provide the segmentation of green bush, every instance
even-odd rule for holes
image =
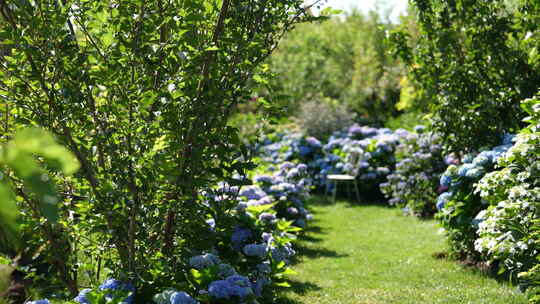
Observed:
[[[327,98],[333,99],[347,105],[355,111],[373,120],[383,120],[396,114],[394,104],[400,99],[400,89],[399,82],[403,74],[403,69],[396,59],[388,54],[388,46],[384,43],[386,31],[394,26],[383,21],[379,15],[373,12],[367,15],[355,11],[344,18],[334,18],[324,22],[299,25],[285,36],[278,49],[269,59],[270,68],[277,76],[271,81],[277,93],[289,96],[286,101],[293,113],[304,103]]]
[[[353,124],[355,115],[346,105],[333,101],[326,100],[322,101],[311,101],[301,104],[297,116],[297,123],[302,131],[306,134],[321,139],[328,138],[333,132],[341,130],[348,127]]]
[[[540,69],[537,49],[540,44],[540,32],[537,26],[540,13],[540,4],[536,1],[512,1],[516,5],[509,6],[505,0],[487,1],[462,0],[456,1],[429,0],[413,0],[417,15],[419,32],[395,31],[390,36],[394,46],[393,51],[403,59],[409,67],[409,76],[417,90],[427,102],[424,107],[434,111],[433,127],[436,131],[441,133],[446,145],[453,151],[468,151],[477,150],[483,145],[490,144],[495,146],[499,135],[505,132],[514,133],[522,127],[521,118],[525,117],[519,106],[519,101],[532,96],[537,92],[540,82]]]
[[[477,215],[477,220],[481,221],[478,228],[478,238],[475,242],[475,249],[482,254],[484,258],[493,263],[500,262],[501,271],[507,271],[512,277],[516,277],[518,273],[531,271],[522,275],[524,285],[540,288],[538,277],[540,234],[540,109],[540,99],[535,98],[524,101],[523,106],[530,116],[527,120],[531,125],[517,135],[514,146],[499,161],[500,170],[489,173],[476,184],[476,190],[480,195],[490,206],[487,210]],[[534,302],[539,303],[537,298]]]
[[[51,263],[46,266],[65,274],[61,280],[74,296],[82,280],[94,285],[111,272],[120,280],[133,280],[140,296],[147,301],[157,289],[187,283],[185,260],[195,253],[210,249],[214,244],[208,239],[206,215],[213,210],[205,204],[200,192],[219,182],[242,183],[232,175],[245,176],[250,163],[238,160],[247,153],[242,147],[236,130],[226,125],[232,108],[252,95],[247,83],[252,78],[262,81],[255,68],[267,58],[283,33],[295,23],[312,18],[306,15],[303,1],[287,0],[253,1],[249,0],[199,1],[164,1],[158,0],[52,1],[0,1],[0,45],[6,51],[0,69],[0,92],[6,136],[21,126],[36,125],[48,130],[75,155],[82,168],[73,178],[59,178],[59,191],[63,194],[58,204],[60,216],[58,234],[48,230],[49,222],[44,213],[30,214],[30,200],[19,193],[17,199],[23,202],[23,228],[32,233],[31,245],[39,244],[40,252],[31,256],[39,262],[55,255],[49,239],[55,239],[67,248],[76,248],[79,254],[64,250],[60,263]],[[25,189],[25,185],[14,179],[16,188]]]

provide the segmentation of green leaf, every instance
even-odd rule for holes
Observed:
[[[16,247],[20,241],[19,232],[19,228],[18,217],[19,213],[13,193],[6,183],[0,180],[0,234],[3,234],[9,241],[15,243]],[[2,174],[0,171],[0,175]]]

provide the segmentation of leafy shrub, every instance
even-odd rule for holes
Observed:
[[[477,238],[477,230],[479,221],[475,219],[478,213],[488,207],[487,202],[480,197],[475,191],[474,185],[488,172],[493,171],[498,159],[512,146],[511,141],[511,137],[508,135],[502,145],[497,146],[492,149],[481,152],[475,156],[471,154],[464,156],[462,165],[450,165],[439,180],[442,187],[447,189],[447,192],[442,193],[437,199],[436,207],[440,211],[435,215],[439,219],[451,246],[452,253],[462,257],[466,256],[475,259],[479,259],[478,253],[474,250],[474,243]]]
[[[349,126],[353,123],[354,115],[352,111],[346,105],[337,103],[312,101],[301,104],[297,117],[298,124],[305,134],[321,139],[324,139],[331,135],[333,132],[341,130]]]
[[[406,212],[414,215],[423,216],[430,216],[436,213],[436,209],[435,202],[438,195],[440,177],[446,168],[444,160],[442,147],[440,143],[440,137],[434,133],[426,132],[424,126],[417,126],[415,129],[418,133],[409,133],[397,147],[396,153],[398,160],[395,171],[391,174],[387,176],[387,181],[380,184],[381,190],[388,200],[390,204],[405,208]]]
[[[395,114],[394,104],[398,101],[400,92],[399,81],[404,73],[403,67],[388,51],[388,45],[383,41],[387,31],[395,27],[374,12],[364,15],[359,12],[353,12],[343,18],[333,18],[321,23],[312,23],[299,25],[285,36],[278,49],[269,59],[270,69],[278,75],[272,82],[278,93],[289,96],[286,101],[293,113],[305,103],[327,99],[336,100],[362,115],[374,120],[382,121]],[[310,115],[318,115],[316,111]]]
[[[539,264],[540,252],[540,178],[540,99],[529,99],[522,104],[529,114],[528,122],[532,125],[518,134],[514,145],[499,161],[500,170],[486,174],[479,182],[475,191],[490,205],[488,209],[483,211],[477,215],[476,220],[480,222],[478,226],[478,238],[475,242],[475,248],[490,262],[500,261],[501,270],[507,271],[514,277],[521,272],[532,271],[527,275],[521,275],[525,279],[525,285],[540,287],[540,282],[537,281],[537,270],[530,270]]]
[[[239,141],[237,130],[226,125],[232,108],[252,95],[248,84],[250,80],[264,81],[256,68],[267,58],[284,32],[297,22],[314,19],[307,15],[304,2],[296,0],[255,2],[246,0],[204,1],[150,1],[132,0],[110,1],[56,1],[8,3],[0,1],[2,47],[5,51],[0,71],[2,119],[6,126],[6,137],[13,135],[12,131],[22,126],[37,125],[49,130],[75,155],[82,169],[70,179],[58,175],[61,199],[54,204],[61,218],[54,230],[49,229],[53,223],[44,212],[24,212],[23,228],[32,231],[30,244],[42,248],[35,254],[25,255],[38,261],[55,259],[46,266],[57,276],[49,285],[59,282],[74,296],[82,280],[96,285],[108,272],[137,286],[137,301],[144,302],[165,286],[177,287],[188,282],[186,261],[192,256],[215,247],[212,238],[223,240],[210,233],[205,221],[210,216],[233,208],[234,198],[224,205],[208,204],[201,191],[221,181],[242,184],[234,175],[245,175],[250,166],[249,155]],[[33,197],[23,195],[28,186],[14,180],[16,187],[25,190],[16,197],[31,207]],[[216,230],[224,234],[232,226],[216,220]]]
[[[469,1],[415,0],[410,2],[415,6],[419,33],[401,31],[391,33],[390,38],[394,41],[395,49],[409,67],[409,77],[428,103],[424,105],[433,109],[433,129],[441,133],[445,145],[455,152],[466,151],[476,151],[487,144],[496,146],[499,134],[506,132],[516,132],[522,126],[521,119],[524,113],[519,109],[519,101],[533,96],[537,91],[540,81],[539,57],[537,51],[540,41],[539,29],[536,25],[540,6],[537,1],[508,1],[504,0],[484,1]],[[509,6],[513,2],[515,7]]]

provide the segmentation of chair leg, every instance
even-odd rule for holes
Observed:
[[[350,183],[348,182],[346,182],[346,186],[347,196],[350,200],[351,194]]]
[[[360,202],[360,197],[359,190],[356,178],[354,181],[355,190],[358,202]]]
[[[333,202],[335,205],[336,201],[337,188],[338,182],[336,181],[334,181],[333,197]]]
[[[325,195],[329,195],[328,194],[330,190],[330,182],[327,178],[325,188]]]

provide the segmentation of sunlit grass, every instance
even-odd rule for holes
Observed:
[[[516,287],[505,285],[474,270],[460,265],[454,261],[437,259],[432,254],[446,250],[446,246],[435,221],[429,220],[424,221],[411,217],[402,216],[399,210],[376,205],[356,204],[340,202],[334,205],[318,197],[310,206],[315,218],[306,236],[299,243],[301,256],[293,268],[299,274],[292,278],[292,288],[282,292],[282,299],[277,303],[353,303],[357,304],[370,303],[384,304],[393,303],[399,304],[438,303],[478,303],[501,304],[526,303],[525,296],[517,291]]]

